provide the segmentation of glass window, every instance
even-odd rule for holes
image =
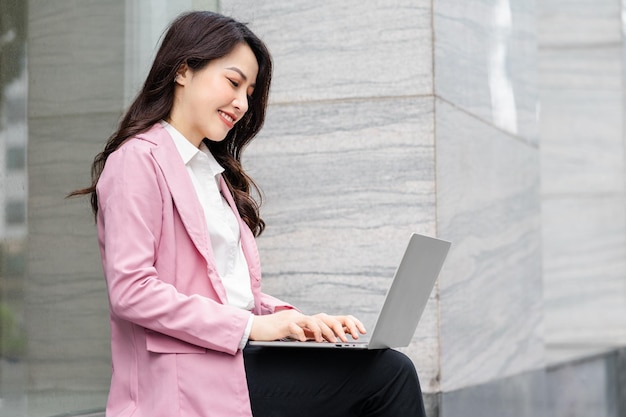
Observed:
[[[21,201],[10,201],[6,204],[5,211],[5,220],[7,225],[20,225],[25,223],[26,219],[26,209],[25,202]]]
[[[24,147],[19,146],[8,146],[6,154],[6,167],[8,171],[15,170],[24,170],[26,165],[26,152]]]

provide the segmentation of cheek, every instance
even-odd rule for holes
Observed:
[[[200,81],[190,86],[190,92],[193,97],[194,104],[206,105],[210,100],[213,94],[215,87],[209,80],[198,80]]]
[[[212,86],[207,90],[208,92],[207,96],[222,105],[226,102],[228,102],[234,98],[234,91],[232,86],[217,82],[212,84]]]

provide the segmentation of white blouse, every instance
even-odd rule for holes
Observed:
[[[161,123],[170,134],[184,162],[204,211],[216,267],[225,288],[229,304],[246,310],[254,309],[254,300],[250,284],[248,265],[244,256],[240,240],[240,234],[238,222],[230,206],[220,192],[219,183],[219,177],[224,170],[215,159],[203,142],[198,149],[172,126],[163,120]]]

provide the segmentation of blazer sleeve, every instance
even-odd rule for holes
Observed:
[[[197,294],[187,295],[179,292],[175,286],[161,279],[155,266],[161,235],[164,198],[171,198],[160,175],[159,166],[141,141],[137,144],[128,143],[109,156],[97,186],[99,206],[98,229],[100,247],[112,314],[143,327],[204,348],[233,354],[237,352],[251,313]]]
[[[260,293],[260,310],[259,314],[272,314],[278,311],[288,309],[297,309],[293,306],[279,299],[265,293]]]

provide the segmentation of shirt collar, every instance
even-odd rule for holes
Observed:
[[[224,170],[224,169],[217,161],[212,154],[207,146],[204,141],[199,145],[199,150],[204,153],[207,157],[209,166],[214,176],[221,174]]]
[[[170,124],[163,120],[160,123],[168,132],[172,138],[177,149],[185,165],[187,165],[201,152],[207,156],[209,166],[214,176],[223,172],[224,168],[218,163],[204,142],[201,142],[200,147],[197,148],[190,142],[176,129]]]

